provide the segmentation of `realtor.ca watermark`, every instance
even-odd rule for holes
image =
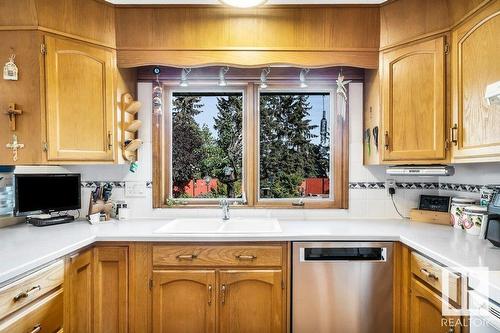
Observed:
[[[471,317],[467,318],[442,318],[441,321],[441,326],[444,327],[492,327],[490,322],[484,318],[476,317],[469,318]]]
[[[500,277],[500,272],[493,272],[484,267],[469,267],[465,269],[462,267],[451,267],[442,270],[439,276],[433,274],[434,282],[439,282],[442,295],[441,309],[443,317],[441,320],[441,327],[490,327],[500,331],[500,307],[499,303],[500,293],[500,287],[493,285],[490,281],[490,277],[495,275]],[[494,295],[490,295],[493,291]]]

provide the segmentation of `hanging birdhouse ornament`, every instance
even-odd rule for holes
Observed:
[[[11,54],[9,58],[9,60],[4,66],[3,74],[3,78],[6,80],[18,80],[18,68],[14,61],[15,59],[15,54]]]

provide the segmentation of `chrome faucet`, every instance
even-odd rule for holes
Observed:
[[[223,221],[227,221],[230,219],[229,212],[229,201],[226,199],[221,199],[220,202],[220,206],[222,209],[223,215],[222,219]]]

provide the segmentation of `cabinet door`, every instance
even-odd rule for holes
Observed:
[[[65,282],[64,281],[65,307],[64,331],[75,333],[89,333],[93,332],[93,327],[92,323],[93,315],[93,276],[92,249],[87,251],[71,256],[68,261]]]
[[[128,314],[127,308],[128,304],[128,252],[126,247],[98,247],[94,249],[94,314],[94,332],[99,333],[127,332]]]
[[[275,333],[282,332],[283,320],[283,307],[282,270],[229,270],[219,272],[219,302],[220,306],[219,315],[219,333],[230,333],[234,332],[243,333]]]
[[[383,53],[382,94],[383,118],[383,128],[380,134],[382,143],[383,161],[403,161],[424,163],[429,160],[433,162],[446,159],[445,144],[445,71],[444,37],[400,48]]]
[[[94,47],[84,43],[46,36],[45,40],[46,46],[45,69],[46,81],[46,111],[48,154],[48,161],[113,161],[114,112],[113,71],[114,65],[113,52],[102,48]]]
[[[460,327],[453,318],[447,317],[442,314],[442,304],[441,297],[412,276],[411,287],[410,316],[410,333],[461,333]]]
[[[185,271],[177,270],[171,270],[167,271],[153,271],[153,308],[152,310],[153,332],[158,333],[211,333],[215,332],[215,271],[207,270],[189,270]]]
[[[453,126],[453,162],[500,161],[500,104],[489,105],[485,97],[486,86],[500,80],[500,45],[499,41],[500,27],[500,2],[495,1],[490,5],[457,28],[452,35],[452,58]]]

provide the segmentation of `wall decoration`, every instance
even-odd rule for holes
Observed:
[[[3,76],[4,80],[18,80],[18,68],[14,61],[15,61],[16,54],[11,54],[9,57],[9,61],[4,65]]]
[[[159,67],[154,67],[153,71],[156,76],[156,80],[154,84],[153,91],[153,98],[152,102],[153,106],[153,114],[157,116],[162,115],[163,111],[162,103],[163,95],[163,89],[159,80],[159,75],[161,71]]]
[[[339,98],[340,99],[342,99],[344,103],[339,103],[339,109],[338,113],[345,121],[345,116],[347,100],[348,100],[347,91],[347,84],[348,84],[353,80],[350,80],[344,81],[344,77],[341,68],[341,70],[338,75],[338,77],[336,81],[337,87],[336,91]]]
[[[16,129],[16,116],[21,115],[23,111],[18,109],[16,109],[16,104],[14,103],[9,103],[8,108],[9,109],[3,113],[9,116],[9,127],[11,131],[15,131]]]
[[[18,140],[17,135],[14,134],[12,138],[12,143],[10,143],[6,144],[6,148],[12,150],[13,156],[13,160],[14,162],[18,160],[18,150],[24,148],[24,144],[19,143]]]

